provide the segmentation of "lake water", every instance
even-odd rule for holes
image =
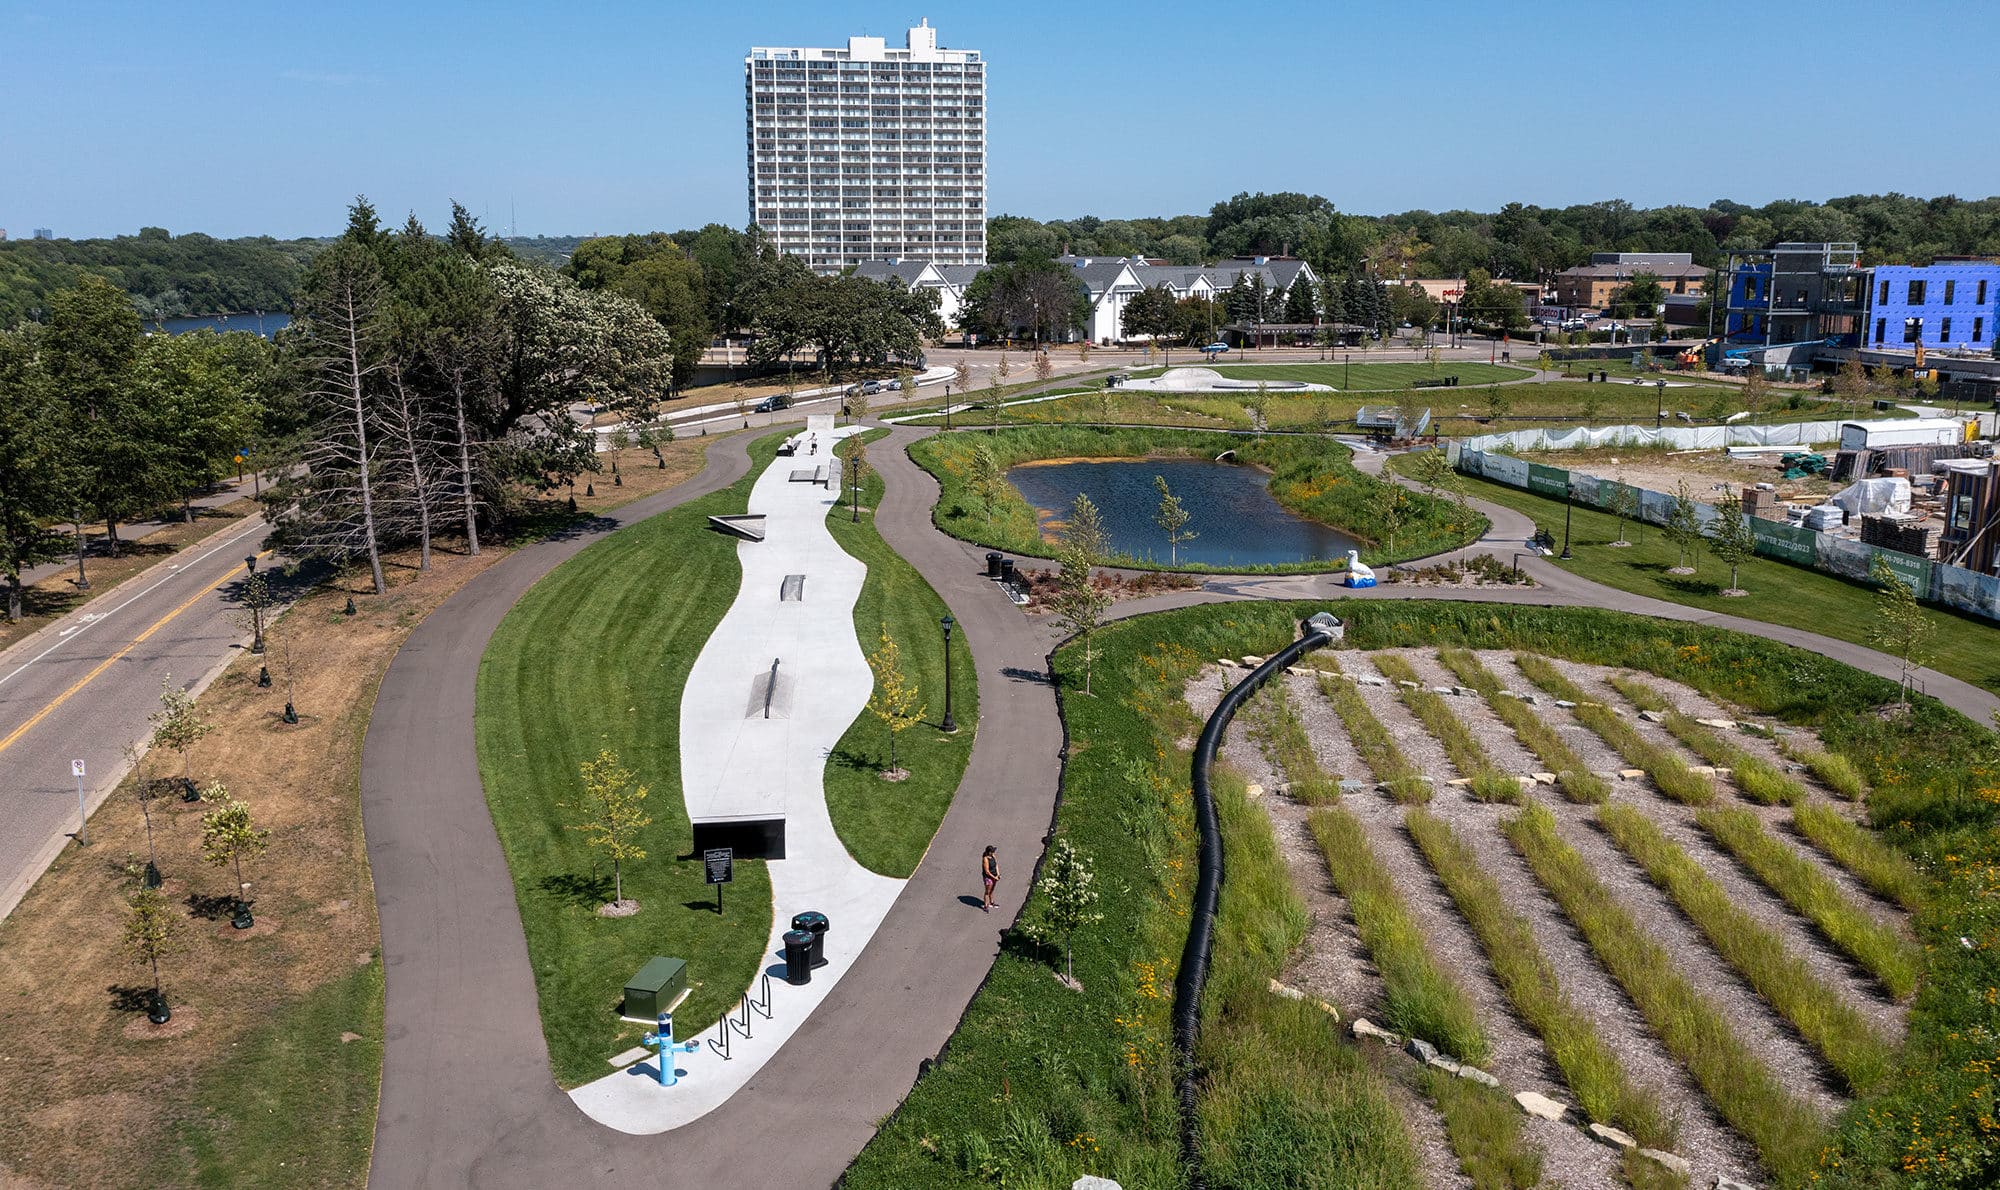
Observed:
[[[267,312],[260,314],[255,312],[168,318],[147,324],[147,329],[175,335],[208,328],[219,332],[248,331],[268,338],[291,323],[291,315],[280,312]]]
[[[1268,490],[1267,476],[1257,468],[1190,459],[1143,459],[1023,464],[1008,471],[1008,479],[1038,513],[1045,536],[1059,528],[1077,493],[1087,494],[1098,507],[1115,551],[1136,558],[1166,563],[1170,548],[1154,519],[1160,500],[1153,479],[1162,475],[1191,517],[1187,527],[1200,535],[1179,547],[1179,560],[1216,566],[1287,564],[1342,557],[1359,543],[1330,527],[1295,516],[1278,503]]]

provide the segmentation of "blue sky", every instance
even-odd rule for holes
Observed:
[[[456,197],[498,229],[548,234],[641,231],[745,220],[741,60],[748,45],[833,45],[862,32],[890,38],[927,16],[946,45],[984,50],[989,60],[989,210],[1045,217],[1198,213],[1237,190],[1305,190],[1358,213],[1624,198],[1640,206],[1881,192],[2000,194],[2000,155],[1990,147],[1994,80],[1975,52],[1993,33],[1981,5],[1917,0],[1893,8],[1840,2],[1498,3],[987,3],[517,3],[125,4],[0,0],[0,224],[19,237],[38,224],[72,236],[127,233],[147,224],[220,235],[332,233],[352,195],[365,192],[394,221],[411,210],[435,225]],[[1809,74],[1785,79],[1779,59],[1810,62]]]

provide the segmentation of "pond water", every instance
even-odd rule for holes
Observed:
[[[1045,538],[1057,532],[1077,493],[1087,494],[1099,509],[1114,551],[1134,558],[1165,563],[1170,549],[1154,518],[1161,501],[1153,480],[1162,475],[1191,517],[1187,527],[1200,536],[1179,546],[1179,561],[1217,566],[1287,564],[1342,557],[1359,543],[1335,529],[1291,514],[1268,492],[1268,477],[1256,468],[1194,459],[1138,459],[1029,463],[1010,469],[1007,478],[1036,511]]]

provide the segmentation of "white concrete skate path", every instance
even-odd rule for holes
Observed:
[[[673,1087],[659,1087],[653,1057],[570,1092],[579,1109],[602,1124],[631,1134],[655,1134],[683,1126],[722,1104],[781,1048],[853,963],[889,910],[905,882],[870,873],[852,859],[835,833],[826,805],[823,778],[827,756],[865,705],[874,683],[852,621],[866,566],[843,551],[826,528],[826,517],[840,494],[817,484],[790,482],[790,472],[826,465],[834,442],[852,430],[817,431],[817,453],[808,456],[804,431],[797,457],[778,457],[753,486],[748,511],[766,515],[766,540],[738,544],[743,586],[692,667],[682,701],[680,736],[684,796],[691,817],[784,815],[787,859],[769,862],[774,914],[763,970],[771,974],[771,1017],[752,1014],[750,1038],[734,1031],[726,1061],[707,1042],[720,1037],[721,1023],[698,1036],[702,1049],[677,1058],[684,1077]],[[825,912],[832,924],[824,942],[827,962],[804,988],[784,983],[781,938],[795,912]],[[763,718],[761,701],[751,712],[753,685],[777,657],[790,685],[788,717]],[[806,575],[803,601],[781,602],[782,581],[794,573]]]

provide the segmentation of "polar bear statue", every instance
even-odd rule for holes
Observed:
[[[1358,551],[1348,550],[1347,567],[1345,579],[1345,585],[1350,588],[1368,588],[1377,586],[1377,581],[1371,568],[1360,562]]]

